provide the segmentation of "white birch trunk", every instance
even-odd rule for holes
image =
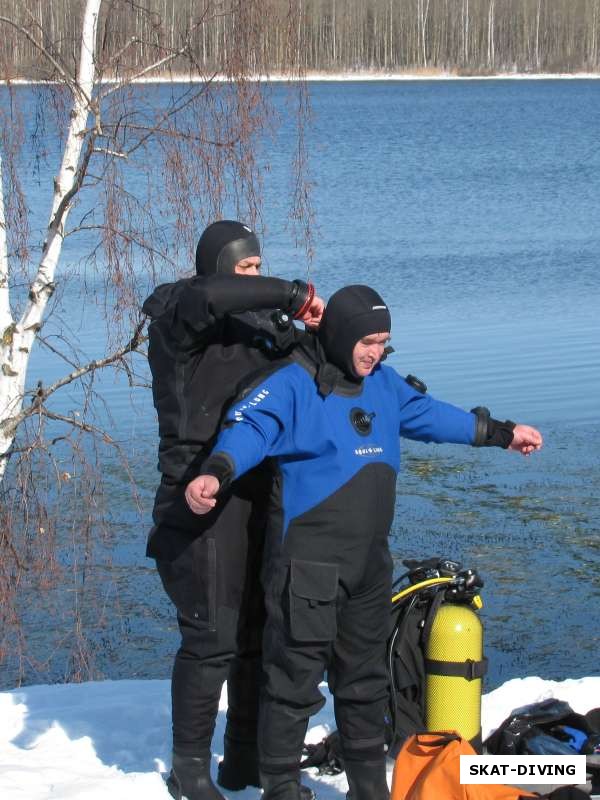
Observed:
[[[488,67],[493,68],[495,59],[494,44],[494,0],[490,0],[489,4],[488,23],[488,50],[487,55]]]
[[[468,0],[463,0],[463,63],[466,67],[469,57],[469,49],[468,45],[469,37],[469,5]]]
[[[426,7],[424,4],[424,0],[419,0],[418,9],[420,27],[421,41],[420,45],[421,49],[421,55],[424,68],[427,68],[428,64],[427,59],[426,36],[427,28],[427,22],[430,0],[427,0]]]
[[[395,69],[395,50],[394,43],[395,31],[394,27],[393,4],[393,0],[390,0],[390,65],[391,69]]]
[[[535,60],[536,70],[539,70],[540,65],[539,44],[540,23],[541,11],[541,0],[538,0],[536,18],[535,50]]]
[[[13,321],[10,307],[8,281],[8,262],[3,198],[0,196],[0,333],[1,337],[0,352],[1,369],[0,384],[0,481],[5,473],[7,460],[4,456],[12,445],[16,431],[10,420],[22,409],[26,375],[31,349],[36,333],[40,328],[48,301],[53,292],[55,276],[64,238],[65,225],[70,208],[70,200],[64,204],[64,199],[76,188],[78,168],[91,109],[90,105],[94,84],[97,23],[102,0],[86,0],[83,18],[80,59],[76,84],[73,88],[73,102],[60,171],[55,181],[52,209],[37,274],[30,287],[29,300],[19,321]]]
[[[596,69],[598,65],[597,29],[598,25],[598,0],[595,0],[593,8],[593,12],[592,31],[591,36],[592,40],[591,55],[591,64],[593,69]]]
[[[336,30],[336,26],[337,22],[336,17],[336,4],[335,0],[333,0],[332,11],[332,52],[333,66],[335,67],[337,60],[337,51]]]
[[[12,318],[10,310],[10,305],[8,281],[8,256],[6,232],[6,223],[2,185],[2,158],[0,153],[0,334],[2,337],[2,341],[9,336],[12,322]],[[5,383],[0,380],[0,387]],[[0,388],[0,398],[2,389]]]

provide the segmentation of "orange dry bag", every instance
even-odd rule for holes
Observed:
[[[396,760],[394,768],[391,793],[391,800],[520,800],[520,798],[539,798],[538,794],[524,792],[516,788],[502,785],[460,784],[460,755],[477,755],[473,747],[455,732],[439,732],[413,735],[405,742]]]

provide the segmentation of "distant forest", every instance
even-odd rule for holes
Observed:
[[[105,48],[112,54],[111,67],[117,73],[143,66],[144,53],[154,61],[158,47],[165,52],[182,47],[188,37],[197,65],[206,72],[218,71],[231,62],[232,29],[242,23],[253,28],[251,39],[256,71],[283,72],[290,65],[289,26],[283,23],[293,17],[297,22],[295,63],[308,72],[401,71],[445,71],[463,75],[499,72],[595,72],[599,70],[600,0],[261,0],[246,4],[242,14],[243,0],[105,0],[102,21]],[[37,37],[41,32],[45,47],[65,64],[74,65],[83,0],[0,0],[0,16],[18,23]],[[49,77],[41,71],[41,58],[29,39],[13,26],[0,22],[0,71],[3,77]],[[147,49],[130,46],[133,39],[147,43]]]

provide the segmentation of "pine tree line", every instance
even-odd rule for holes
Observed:
[[[289,16],[297,15],[299,27],[294,56],[309,71],[337,72],[367,70],[442,70],[466,74],[505,71],[555,72],[598,71],[599,65],[600,0],[262,0],[259,11],[246,12],[243,0],[111,0],[103,5],[102,26],[107,71],[138,69],[155,60],[159,54],[190,47],[199,66],[208,73],[225,70],[246,36],[252,42],[250,60],[257,72],[277,72],[290,63]],[[0,16],[13,20],[65,63],[74,65],[83,0],[0,0]],[[0,69],[5,76],[42,77],[39,55],[31,40],[15,27],[2,22],[0,42]],[[143,43],[133,48],[132,39]]]

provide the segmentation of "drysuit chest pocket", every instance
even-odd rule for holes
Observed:
[[[297,560],[292,560],[290,568],[289,600],[290,604],[290,627],[292,637],[298,641],[331,641],[335,638],[337,630],[336,615],[336,600],[338,589],[338,568],[336,564]]]

